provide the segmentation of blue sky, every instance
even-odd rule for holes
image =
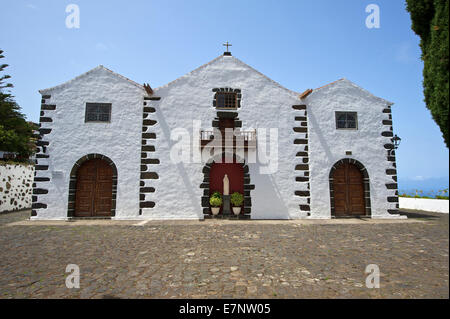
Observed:
[[[394,102],[393,110],[394,130],[403,140],[397,154],[400,189],[425,186],[438,187],[448,186],[448,151],[443,142],[440,131],[423,103],[422,76],[423,63],[420,59],[419,39],[410,28],[411,22],[403,0],[368,1],[356,0],[314,0],[304,1],[262,0],[220,1],[208,0],[170,1],[91,1],[1,0],[0,45],[10,66],[7,70],[15,87],[12,92],[29,120],[39,121],[40,97],[38,90],[62,83],[100,64],[140,83],[149,82],[153,88],[171,81],[222,54],[224,50],[222,43],[230,40],[232,54],[289,89],[301,92],[308,88],[316,88],[342,77],[346,77],[376,95]],[[368,14],[365,9],[371,2],[380,6],[380,29],[368,29],[364,23]],[[66,29],[66,6],[72,3],[80,7],[80,29]]]

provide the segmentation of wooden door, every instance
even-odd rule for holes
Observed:
[[[359,168],[354,165],[348,163],[344,163],[335,170],[333,176],[334,206],[335,216],[358,216],[365,215],[364,187],[363,176]]]
[[[112,181],[113,171],[110,165],[106,161],[99,159],[93,159],[83,163],[77,172],[77,182],[75,199],[75,212],[74,216],[79,217],[111,216],[112,200]]]

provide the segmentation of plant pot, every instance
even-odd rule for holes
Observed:
[[[220,207],[211,207],[212,214],[214,215],[218,215],[220,211]]]
[[[233,212],[235,215],[239,215],[241,211],[241,207],[232,207]]]

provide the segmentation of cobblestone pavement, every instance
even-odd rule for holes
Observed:
[[[369,223],[362,220],[355,223],[335,224],[331,223],[301,224],[288,221],[276,223],[230,223],[213,221],[178,223],[148,223],[139,227],[128,223],[121,225],[71,225],[61,223],[57,225],[25,225],[9,224],[28,218],[30,211],[0,215],[0,298],[423,298],[449,298],[449,235],[448,214],[408,213],[411,222]],[[378,264],[381,273],[379,289],[368,289],[365,285],[365,269],[368,264]],[[77,264],[80,268],[80,289],[68,289],[65,285],[67,264]]]

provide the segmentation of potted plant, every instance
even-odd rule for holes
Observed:
[[[214,192],[210,198],[210,202],[211,210],[213,215],[218,215],[220,211],[220,208],[222,204],[222,195],[218,191]]]
[[[243,203],[244,199],[244,197],[241,193],[237,192],[234,192],[231,196],[230,201],[232,205],[232,209],[234,214],[237,215],[239,215],[241,211],[241,207]]]

